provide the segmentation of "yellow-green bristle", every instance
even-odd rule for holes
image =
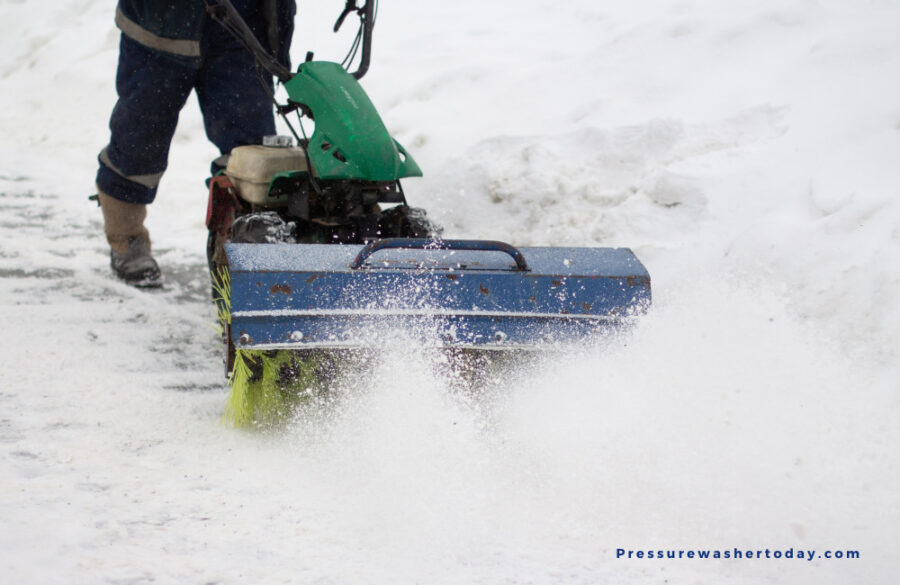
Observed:
[[[272,356],[269,352],[249,350],[236,350],[234,366],[230,380],[231,390],[224,416],[225,421],[237,427],[264,426],[272,426],[284,421],[290,413],[290,402],[281,385],[280,372],[283,365],[290,363],[292,357],[288,351],[275,352]],[[259,376],[254,380],[252,368],[258,368]]]

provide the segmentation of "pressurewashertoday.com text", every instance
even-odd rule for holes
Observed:
[[[781,549],[751,549],[734,547],[729,549],[632,549],[616,548],[616,559],[790,559],[811,561],[815,559],[860,559],[860,552],[856,550],[826,550],[818,552],[814,549],[797,549],[793,548]]]

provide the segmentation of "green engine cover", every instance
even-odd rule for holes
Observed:
[[[297,74],[284,84],[290,100],[308,107],[315,122],[315,129],[310,139],[308,153],[315,175],[322,179],[348,179],[370,181],[392,181],[405,177],[422,175],[420,168],[402,146],[391,137],[370,99],[356,79],[336,62],[312,61],[301,65]]]

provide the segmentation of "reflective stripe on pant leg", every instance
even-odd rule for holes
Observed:
[[[200,57],[200,45],[199,41],[166,38],[157,35],[142,27],[127,17],[122,11],[121,7],[117,7],[115,21],[117,26],[121,31],[132,39],[149,48],[189,57]]]
[[[150,189],[153,189],[157,187],[162,176],[163,172],[145,175],[128,175],[116,167],[111,161],[106,148],[104,148],[99,155],[99,159],[100,163],[108,167],[114,172],[124,178]]]

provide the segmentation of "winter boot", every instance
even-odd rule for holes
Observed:
[[[161,273],[156,261],[152,258],[149,234],[143,224],[146,214],[146,205],[125,202],[114,198],[100,191],[97,196],[103,213],[106,237],[111,248],[111,267],[116,276],[126,283],[136,287],[161,287]]]

